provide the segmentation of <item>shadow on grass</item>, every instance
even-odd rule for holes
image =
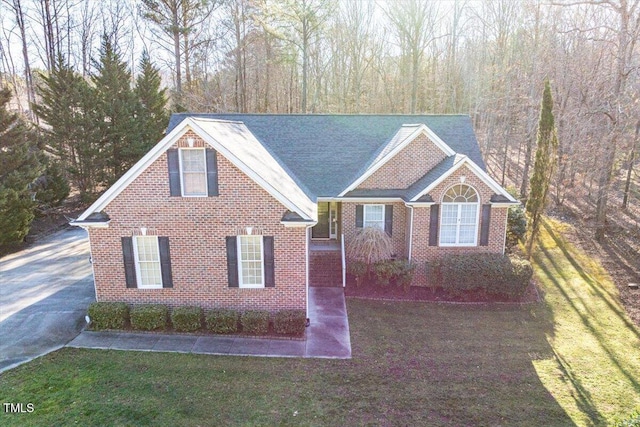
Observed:
[[[546,221],[544,225],[545,230],[561,252],[562,256],[546,247],[542,241],[538,240],[538,249],[534,256],[534,260],[544,276],[543,281],[548,285],[554,287],[553,292],[561,298],[561,302],[555,304],[557,310],[566,310],[562,307],[570,308],[572,315],[577,318],[602,351],[603,361],[597,361],[594,354],[594,371],[603,363],[613,366],[633,389],[640,391],[640,384],[635,374],[636,370],[623,356],[620,349],[616,349],[614,340],[619,340],[618,344],[625,346],[623,335],[630,331],[628,338],[640,336],[634,326],[626,317],[624,312],[619,305],[615,303],[615,297],[605,289],[587,272],[585,267],[570,253],[563,239],[552,228]],[[554,349],[554,356],[564,376],[571,384],[575,391],[572,395],[579,409],[596,425],[604,423],[605,419],[597,409],[593,397],[580,380],[580,376],[584,376],[584,365],[572,370],[569,360]],[[620,381],[615,378],[604,377],[607,371],[603,369],[602,373],[595,374],[601,376],[600,381]],[[586,297],[579,292],[581,286],[587,286],[592,296]],[[558,260],[565,257],[575,274]],[[620,402],[600,402],[601,405],[610,406]],[[581,279],[578,284],[573,284],[576,277]],[[563,322],[570,322],[573,320],[567,317]],[[610,324],[611,320],[619,324]],[[573,344],[565,342],[564,346]],[[581,351],[576,346],[575,351]]]
[[[620,305],[614,304],[610,301],[616,299],[616,296],[599,286],[596,281],[592,276],[585,272],[585,268],[568,251],[565,243],[552,228],[547,221],[543,221],[543,226],[549,235],[554,241],[563,254],[583,280],[590,288],[608,307],[629,329],[636,337],[640,338],[640,332],[637,331],[634,324],[627,318],[626,314]],[[558,272],[562,274],[560,269],[546,249],[542,249],[549,260],[556,268]],[[543,248],[542,244],[538,241],[538,248]],[[558,287],[564,294],[564,290],[558,286]]]

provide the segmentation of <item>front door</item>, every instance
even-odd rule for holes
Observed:
[[[312,238],[319,239],[326,239],[330,238],[330,215],[329,202],[318,202],[318,221],[316,225],[312,229]]]
[[[337,239],[338,218],[337,215],[337,202],[330,202],[329,207],[329,239]]]

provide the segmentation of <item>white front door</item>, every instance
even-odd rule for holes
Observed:
[[[330,202],[329,211],[329,239],[337,239],[338,225],[337,202]]]

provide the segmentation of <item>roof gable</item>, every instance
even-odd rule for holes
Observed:
[[[336,197],[365,171],[384,150],[395,146],[392,141],[404,124],[412,124],[423,124],[455,152],[465,154],[484,170],[484,164],[471,123],[470,117],[466,115],[282,115],[260,114],[203,114],[181,113],[172,115],[168,128],[169,132],[188,117],[242,121],[252,133],[266,148],[312,200],[318,197]]]
[[[316,215],[316,205],[295,182],[295,180],[251,133],[244,124],[237,122],[214,120],[198,118],[186,118],[176,126],[138,162],[130,169],[84,212],[78,217],[77,221],[85,221],[90,215],[101,211],[114,199],[150,165],[162,155],[183,135],[190,130],[196,133],[207,143],[216,150],[273,196],[287,208],[306,220],[313,220]]]
[[[438,185],[460,168],[465,165],[492,190],[498,195],[502,196],[502,200],[506,199],[508,203],[519,203],[503,188],[482,169],[466,156],[462,155],[458,155],[445,159],[439,166],[435,168],[412,186],[414,190],[420,190],[411,195],[411,202],[417,202],[423,196],[427,195],[431,191]],[[443,169],[442,172],[439,170],[435,171],[435,169]]]
[[[422,136],[426,137],[427,144],[435,146],[441,152],[443,156],[451,156],[456,153],[424,124],[416,124],[414,125],[404,125],[399,129],[391,140],[385,145],[382,148],[375,158],[366,165],[361,175],[344,190],[338,196],[342,196],[366,182],[366,180],[398,156],[403,150],[407,150],[409,145],[415,142],[418,137]],[[421,156],[415,157],[413,152],[410,157],[403,160],[410,163]],[[420,170],[414,170],[407,173],[420,173]],[[426,159],[432,161],[437,161],[438,157]],[[420,152],[429,152],[428,148]]]

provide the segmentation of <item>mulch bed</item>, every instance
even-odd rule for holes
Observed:
[[[522,297],[517,299],[507,298],[502,296],[490,295],[484,292],[477,291],[468,292],[461,296],[453,296],[449,294],[441,288],[432,288],[412,286],[406,291],[400,286],[390,285],[364,284],[358,287],[349,282],[345,288],[345,297],[380,300],[422,301],[442,303],[463,304],[490,304],[495,303],[502,304],[506,303],[511,304],[527,304],[539,302],[543,299],[532,281]]]
[[[299,335],[297,334],[276,334],[271,326],[267,334],[257,335],[240,332],[225,334],[214,333],[206,329],[201,329],[192,332],[178,331],[171,327],[154,330],[145,330],[135,329],[128,325],[121,329],[97,329],[89,325],[85,330],[92,332],[102,332],[148,334],[151,335],[155,334],[178,335],[205,336],[212,336],[238,338],[255,338],[266,339],[289,340],[301,341],[306,340],[306,331]]]

